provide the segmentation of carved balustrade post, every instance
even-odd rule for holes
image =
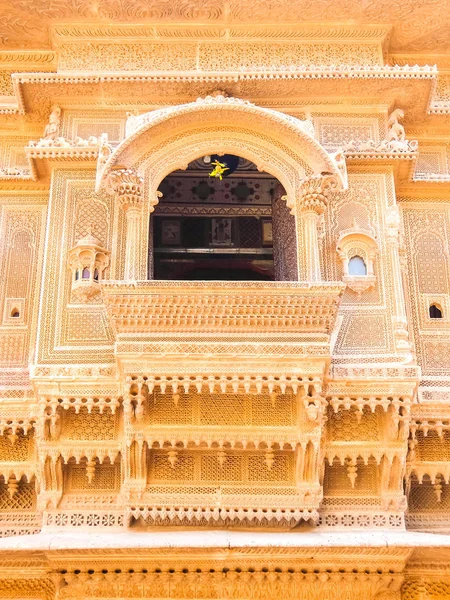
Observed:
[[[329,194],[337,189],[337,182],[335,177],[330,175],[316,175],[303,180],[300,185],[296,202],[296,216],[302,215],[303,229],[302,234],[298,231],[298,248],[303,248],[304,256],[304,261],[300,261],[300,265],[305,265],[301,269],[303,272],[301,278],[310,281],[321,281],[320,258],[318,236],[318,221],[321,214],[323,214],[328,204]]]
[[[142,278],[141,260],[142,250],[142,241],[141,237],[143,206],[142,194],[143,180],[134,169],[117,169],[110,174],[110,184],[116,195],[117,199],[125,213],[126,219],[126,245],[124,275],[124,280],[136,280]]]

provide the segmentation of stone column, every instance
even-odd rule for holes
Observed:
[[[395,205],[388,210],[386,216],[386,222],[385,239],[390,261],[393,286],[393,303],[394,311],[393,318],[392,316],[396,350],[402,353],[408,354],[412,353],[412,346],[409,339],[408,324],[404,295],[400,253],[400,214],[397,206]]]
[[[297,217],[301,214],[303,225],[303,235],[298,231],[298,236],[302,236],[302,240],[298,239],[298,249],[302,248],[305,256],[304,261],[299,261],[304,264],[302,276],[302,279],[312,282],[321,281],[320,257],[317,226],[320,215],[324,213],[328,203],[328,197],[337,187],[337,182],[335,177],[330,175],[316,175],[303,180],[300,185],[296,202],[296,213]]]
[[[110,174],[110,183],[122,208],[125,212],[126,224],[126,245],[124,275],[124,280],[134,280],[141,279],[141,271],[142,241],[141,237],[142,225],[143,204],[142,197],[142,179],[134,169],[117,169]]]

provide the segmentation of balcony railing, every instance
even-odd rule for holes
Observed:
[[[229,282],[218,281],[198,282],[174,281],[141,281],[137,282],[105,281],[102,285],[104,299],[110,322],[117,336],[121,338],[130,336],[170,332],[198,333],[248,334],[281,332],[292,334],[304,333],[329,336],[334,326],[338,307],[345,285],[339,282],[326,282],[315,284],[299,282]]]

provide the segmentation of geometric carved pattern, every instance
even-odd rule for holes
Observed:
[[[223,466],[218,462],[217,451],[209,453],[180,452],[174,467],[170,464],[166,452],[153,451],[151,455],[151,465],[149,475],[149,483],[156,484],[178,482],[189,482],[190,485],[201,486],[213,485],[220,482],[229,485],[250,485],[256,482],[263,482],[267,485],[271,482],[288,485],[293,483],[293,460],[292,453],[276,453],[272,469],[268,469],[263,455],[259,454],[247,453],[240,454],[233,451],[227,452]]]
[[[325,467],[324,488],[324,492],[329,496],[352,496],[365,495],[378,496],[378,468],[376,464],[370,463],[366,467],[361,461],[357,461],[357,475],[354,488],[351,487],[351,483],[347,471],[347,467],[336,464]]]
[[[363,408],[363,414],[358,421],[356,411],[341,411],[334,413],[330,408],[328,414],[328,431],[331,439],[338,441],[375,441],[379,439],[378,410],[374,413],[367,406]]]
[[[13,441],[7,433],[0,436],[0,461],[5,461],[9,462],[16,461],[26,461],[29,459],[30,449],[30,437],[23,435],[20,431],[13,444]]]
[[[0,513],[6,511],[29,511],[35,509],[36,503],[35,483],[30,483],[20,482],[19,485],[18,491],[11,497],[6,484],[0,482]]]
[[[171,424],[214,425],[257,425],[276,426],[291,425],[295,423],[295,405],[292,394],[279,395],[272,401],[268,394],[249,395],[237,394],[189,394],[179,393],[179,398],[176,406],[171,395],[154,392],[150,405],[149,421],[153,424]]]
[[[88,493],[94,491],[111,492],[118,491],[120,486],[120,470],[119,465],[115,464],[111,465],[105,464],[96,467],[92,481],[90,483],[86,474],[86,467],[81,465],[68,464],[67,481],[66,489],[68,493],[79,492]]]
[[[77,415],[72,409],[63,413],[63,428],[62,435],[69,440],[112,440],[117,438],[118,430],[118,413],[113,415],[108,411],[101,413],[95,409],[89,414],[86,408],[81,408]]]

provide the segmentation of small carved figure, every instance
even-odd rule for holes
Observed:
[[[69,141],[68,141],[63,137],[59,137],[54,140],[53,144],[49,144],[57,147],[71,147],[71,145]]]
[[[389,116],[387,124],[388,127],[387,138],[390,141],[396,140],[397,141],[405,141],[406,137],[404,127],[398,122],[404,118],[404,111],[401,109],[395,109]]]
[[[61,108],[57,105],[53,107],[53,108],[49,118],[49,121],[44,130],[44,135],[43,139],[52,140],[56,139],[59,131],[61,118]]]
[[[139,116],[136,110],[132,112],[128,111],[126,113],[127,120],[126,121],[125,128],[127,137],[134,130],[136,122],[137,121]]]
[[[105,133],[100,136],[99,141],[98,160],[97,165],[100,169],[107,161],[112,151],[112,149],[108,142],[108,135]]]

